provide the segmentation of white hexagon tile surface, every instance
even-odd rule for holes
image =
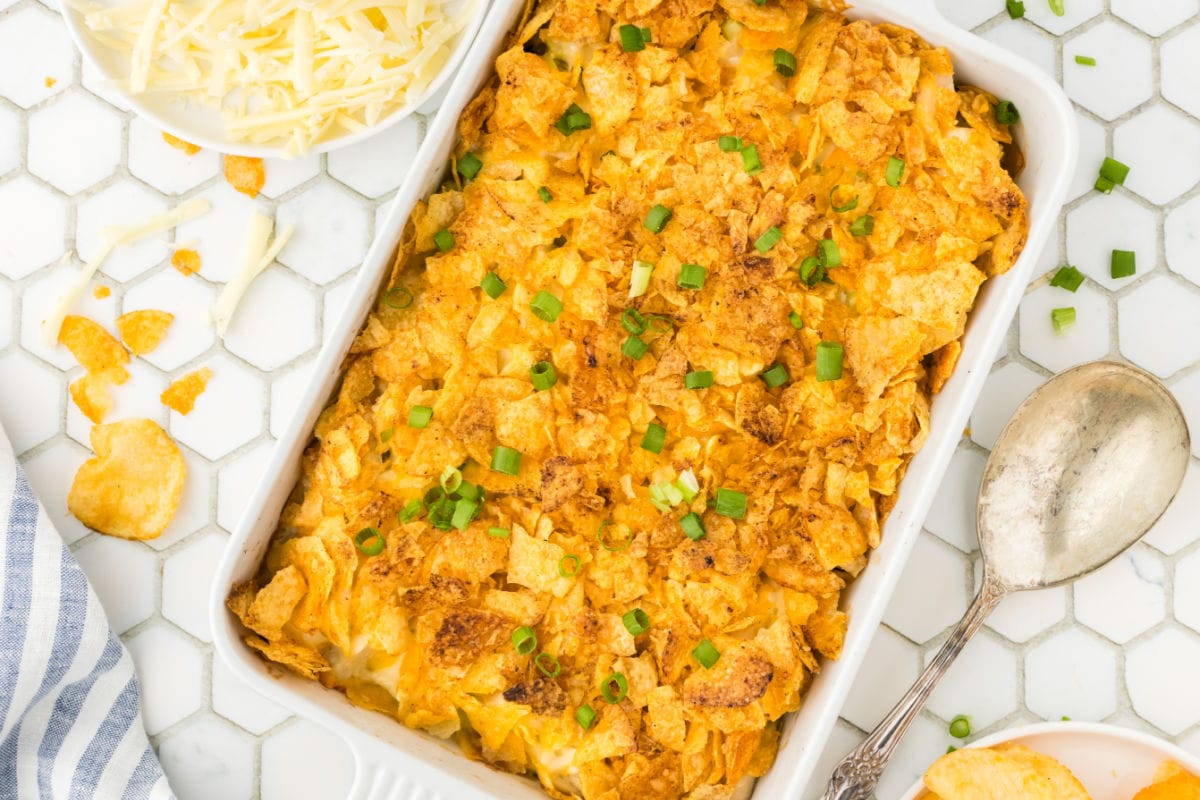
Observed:
[[[346,796],[354,771],[350,752],[338,739],[246,688],[213,654],[205,601],[215,564],[310,376],[313,356],[336,322],[380,215],[410,164],[435,106],[385,134],[333,155],[267,162],[264,191],[253,201],[226,185],[217,153],[187,155],[163,142],[158,130],[106,96],[104,85],[74,52],[57,13],[35,0],[0,0],[0,414],[33,484],[88,574],[142,675],[147,727],[180,797],[316,800]],[[1001,0],[937,0],[947,17],[1035,63],[1062,83],[1079,113],[1081,158],[1059,226],[994,368],[843,715],[829,739],[820,774],[863,737],[941,644],[977,586],[979,568],[973,504],[987,452],[1013,408],[1053,372],[1099,357],[1127,358],[1164,377],[1176,391],[1195,430],[1200,426],[1200,16],[1200,0],[1065,0],[1066,14],[1055,17],[1045,0],[1025,0],[1026,19],[1010,20]],[[895,796],[951,742],[946,723],[959,713],[971,717],[977,734],[1037,719],[1113,720],[1165,735],[1200,754],[1200,695],[1184,692],[1200,666],[1200,467],[1191,467],[1181,500],[1135,550],[1077,585],[1011,598],[1002,604],[915,724],[879,789],[884,800]],[[135,220],[191,197],[206,197],[212,213],[112,255],[99,278],[113,295],[81,300],[82,312],[110,327],[121,312],[160,307],[177,315],[168,338],[114,394],[118,410],[159,417],[180,443],[190,470],[182,508],[164,536],[147,544],[106,539],[84,529],[65,509],[70,478],[88,454],[88,423],[64,397],[79,369],[67,353],[43,347],[37,326],[41,311],[70,275],[56,264],[69,249],[88,255],[106,225]],[[205,316],[217,289],[233,274],[250,212],[255,208],[297,225],[297,235],[250,291],[224,343],[215,338]],[[167,381],[201,366],[213,367],[213,380],[190,416],[167,412],[150,401]],[[1105,196],[1092,189],[1099,161],[1107,154],[1133,166],[1126,185]],[[1043,274],[1069,261],[1088,277],[1076,293],[1051,286]],[[173,247],[195,247],[202,256],[201,274],[185,278],[168,264]],[[1112,249],[1135,251],[1137,272],[1131,279],[1110,277]],[[1077,324],[1056,335],[1049,311],[1074,306]],[[1093,67],[1076,64],[1076,55],[1095,57]]]

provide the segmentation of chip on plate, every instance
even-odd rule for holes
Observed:
[[[143,356],[154,351],[165,337],[174,317],[171,313],[153,309],[142,309],[129,312],[117,318],[116,326],[123,342],[135,355]]]
[[[163,404],[185,416],[192,411],[197,397],[204,391],[212,375],[212,370],[208,367],[204,367],[181,377],[168,386],[161,395],[160,399]]]
[[[265,171],[262,159],[249,157],[226,155],[224,159],[224,173],[226,181],[236,190],[252,198],[257,197],[265,182]]]
[[[85,462],[76,474],[68,496],[68,510],[88,527],[107,535],[136,540],[154,539],[162,534],[178,509],[186,473],[185,463],[177,447],[159,425],[152,420],[134,418],[96,426],[91,431],[91,441],[95,457]]]
[[[171,265],[182,274],[186,276],[192,275],[200,270],[201,264],[200,255],[195,249],[177,249],[173,254],[171,260]]]
[[[1172,761],[1164,761],[1156,771],[1154,782],[1141,790],[1134,796],[1132,800],[1200,800],[1200,778],[1185,771],[1182,766]]]
[[[939,758],[925,773],[924,782],[928,790],[943,800],[1087,800],[1091,797],[1070,770],[1056,760],[1022,745],[1009,743],[990,748],[966,748],[953,751]]]

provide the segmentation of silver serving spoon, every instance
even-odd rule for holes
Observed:
[[[1191,438],[1178,403],[1159,381],[1137,368],[1113,362],[1094,362],[1060,373],[1026,399],[1000,434],[985,469],[978,498],[977,523],[983,566],[982,588],[954,631],[906,695],[863,742],[834,769],[824,800],[868,800],[886,763],[945,672],[997,604],[1010,593],[1068,583],[1104,565],[1139,539],[1164,512],[1181,485],[1189,460]]]

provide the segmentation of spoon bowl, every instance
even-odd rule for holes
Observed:
[[[985,470],[979,495],[977,524],[985,572],[1009,590],[1033,589],[1066,583],[1099,568],[1137,541],[1159,518],[1180,487],[1189,462],[1190,441],[1184,415],[1172,395],[1155,378],[1131,366],[1113,362],[1093,362],[1062,373],[1034,392],[1021,406],[999,436]]]

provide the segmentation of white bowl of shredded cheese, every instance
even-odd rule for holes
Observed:
[[[62,0],[64,17],[77,46],[105,78],[111,90],[168,133],[193,144],[235,155],[292,157],[346,146],[407,117],[442,85],[463,59],[485,15],[488,0]]]

